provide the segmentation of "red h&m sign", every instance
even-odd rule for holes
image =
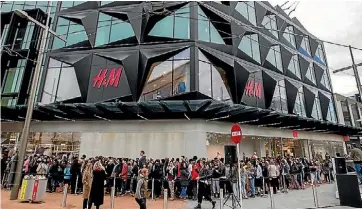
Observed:
[[[247,96],[252,97],[256,97],[260,99],[262,98],[262,83],[256,82],[253,81],[253,80],[249,80],[245,88],[245,91],[244,91]]]
[[[92,87],[95,88],[99,88],[102,86],[107,87],[109,86],[118,87],[121,74],[122,74],[123,69],[122,67],[118,68],[119,69],[114,68],[108,71],[108,69],[100,69],[98,72],[97,76],[93,78],[93,83]]]

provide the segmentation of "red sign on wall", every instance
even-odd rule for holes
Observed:
[[[122,67],[118,68],[119,69],[114,68],[108,71],[108,69],[100,69],[98,72],[97,76],[93,78],[93,83],[92,88],[99,88],[102,86],[107,87],[109,86],[118,87],[121,74],[122,74],[123,69]]]
[[[256,82],[253,81],[253,80],[249,80],[245,88],[245,91],[244,91],[247,96],[252,97],[256,97],[260,99],[262,98],[262,83]]]
[[[347,136],[342,137],[344,138],[344,141],[349,141],[351,139],[349,138],[351,137]]]
[[[294,138],[297,138],[298,136],[298,131],[297,130],[293,130],[292,133]]]

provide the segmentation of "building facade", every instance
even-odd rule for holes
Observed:
[[[361,127],[362,125],[362,103],[358,101],[355,98],[357,97],[346,97],[342,95],[338,94],[334,94],[336,103],[337,115],[339,123],[345,125],[357,127]],[[362,137],[360,136],[351,136],[347,142],[346,140],[347,148],[349,148],[352,143],[356,144],[359,147],[361,147],[361,141]]]
[[[39,103],[34,113],[34,119],[41,121],[33,131],[45,131],[41,124],[48,128],[47,132],[58,131],[73,131],[81,133],[80,151],[92,155],[105,154],[110,147],[99,148],[92,140],[97,140],[103,144],[111,143],[114,148],[120,147],[124,144],[131,144],[134,150],[145,150],[155,157],[163,157],[167,154],[180,154],[173,151],[174,141],[180,148],[180,152],[196,155],[191,147],[196,143],[202,155],[211,157],[216,151],[223,152],[223,146],[230,141],[229,127],[236,122],[242,124],[245,137],[241,151],[249,154],[256,150],[261,155],[275,155],[287,153],[300,156],[312,156],[314,152],[343,152],[343,136],[361,134],[361,128],[338,124],[327,62],[322,42],[307,31],[296,18],[291,18],[279,7],[273,7],[267,2],[125,2],[57,2],[52,29],[67,39],[66,43],[56,38],[49,38],[48,50],[37,99]],[[3,105],[4,119],[10,123],[20,120],[26,108],[12,105]],[[83,127],[91,121],[101,121],[107,125],[92,130]],[[132,128],[124,129],[129,123],[140,129],[139,123],[152,128],[146,133]],[[190,129],[177,128],[178,132],[165,133],[165,123],[172,127],[184,126]],[[114,155],[136,155],[139,153],[118,153],[115,148]],[[74,123],[78,125],[71,128],[64,123]],[[53,123],[62,123],[62,127]]]

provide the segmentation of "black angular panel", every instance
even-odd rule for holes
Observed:
[[[318,92],[318,94],[320,102],[322,114],[322,118],[325,120],[326,120],[328,112],[330,100],[327,96],[320,92]]]
[[[273,44],[269,41],[263,37],[261,36],[259,36],[260,51],[261,61],[262,66],[266,60],[266,58],[269,52],[270,48]]]
[[[272,78],[272,76],[264,71],[263,72],[262,76],[263,78],[263,84],[264,92],[265,104],[265,108],[267,109],[270,107],[273,97],[275,89],[277,82],[276,80]]]
[[[309,36],[309,40],[311,52],[312,57],[314,57],[315,54],[319,44],[316,40],[310,37]]]
[[[255,5],[256,17],[256,21],[258,26],[263,26],[262,23],[264,17],[267,13],[267,10],[257,2],[255,1],[254,0]]]
[[[266,87],[263,82],[263,72],[261,71],[257,71],[255,72],[249,72],[249,77],[244,76],[245,83],[242,84],[239,88],[243,91],[241,103],[246,105],[265,109],[266,93]],[[248,72],[243,70],[244,74]],[[243,67],[244,69],[248,69],[244,66]]]
[[[324,69],[323,69],[316,64],[314,62],[313,66],[315,71],[316,79],[317,86],[318,85],[320,85],[320,82],[322,77],[324,73]]]
[[[298,35],[294,35],[296,44],[296,48],[299,49],[301,45],[301,43],[303,39],[303,34],[300,30],[295,27],[294,28],[294,33]]]
[[[237,103],[240,103],[240,101],[244,102],[246,104],[250,104],[249,100],[246,100],[250,98],[251,97],[244,98],[245,87],[250,77],[250,71],[249,71],[243,66],[238,62],[236,60],[234,63],[234,69],[236,85],[236,93]]]
[[[239,49],[238,47],[242,39],[242,38],[246,32],[245,28],[232,22],[231,25],[231,30],[232,34],[239,34],[239,35],[232,39],[233,45],[233,55],[237,56],[237,52]]]
[[[293,55],[290,51],[281,46],[280,48],[282,56],[281,55],[282,59],[282,64],[284,72],[285,73],[289,71],[288,68],[288,67]]]
[[[298,91],[298,87],[296,87],[293,83],[288,80],[285,80],[285,85],[286,89],[287,99],[288,113],[292,114],[294,109],[296,98]]]
[[[302,80],[304,80],[305,77],[310,64],[311,63],[302,57],[303,56],[298,55],[299,62],[301,73]]]
[[[90,78],[90,69],[92,61],[92,55],[89,55],[74,63],[73,66],[75,70],[79,86],[81,93],[82,99],[84,100],[88,99],[88,85]]]
[[[303,92],[304,90],[305,101],[306,109],[306,113],[307,117],[311,117],[311,115],[313,107],[315,100],[315,95],[310,89],[305,86],[304,85]]]
[[[138,87],[137,79],[138,77],[138,64],[139,56],[139,51],[129,51],[127,52],[109,52],[97,53],[95,54],[99,56],[113,61],[120,64],[124,67],[124,72],[126,75],[128,79],[128,83],[130,87],[132,94],[133,99],[136,100],[136,98]]]

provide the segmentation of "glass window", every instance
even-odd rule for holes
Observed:
[[[14,2],[2,2],[1,5],[1,11],[3,12],[7,12],[12,11],[13,3]]]
[[[316,84],[315,73],[314,68],[312,63],[311,63],[308,68],[306,74],[306,78],[308,78],[312,83]]]
[[[161,62],[154,63],[151,67],[150,73],[148,77],[139,101],[145,101],[154,99],[158,99],[180,94],[190,91],[190,49],[186,49],[173,57],[165,61]]]
[[[274,66],[281,72],[283,72],[283,70],[281,54],[280,46],[278,45],[276,45],[271,47],[267,56],[266,60]]]
[[[62,1],[61,6],[61,10],[64,9],[69,8],[83,3],[86,1]]]
[[[276,17],[275,15],[266,15],[263,20],[262,25],[267,29],[278,39],[279,37],[278,33],[277,29],[278,30],[277,26]]]
[[[286,27],[286,28],[284,32],[286,33],[283,33],[283,35],[295,49],[296,47],[296,45],[294,33],[294,28],[293,26],[290,26]]]
[[[224,40],[223,39],[213,24],[210,20],[205,14],[199,6],[198,9],[198,40],[206,41],[207,42],[211,42],[219,44],[225,44]]]
[[[101,1],[101,6],[108,4],[114,1]]]
[[[358,121],[362,118],[359,115],[358,111],[358,107],[357,104],[351,104],[351,110],[355,124],[355,126],[360,127],[361,127],[361,122]]]
[[[320,43],[316,51],[316,53],[314,59],[314,60],[323,65],[325,65],[325,60],[324,53],[322,47],[322,46]]]
[[[343,114],[343,118],[344,118],[345,125],[350,126],[352,126],[352,124],[349,110],[348,105],[349,104],[345,101],[341,101],[341,105]]]
[[[42,94],[42,103],[47,104],[52,103],[56,101],[62,101],[73,98],[80,97],[81,95],[77,79],[74,68],[65,63],[59,61],[51,58],[49,60],[48,69],[46,72],[46,78]]]
[[[61,48],[67,46],[68,46],[88,40],[88,36],[85,31],[84,27],[66,19],[59,17],[57,26],[56,31],[59,35],[63,35],[62,37],[68,42],[66,43],[58,38],[54,38],[53,44],[52,48],[55,49]]]
[[[303,117],[306,117],[305,102],[303,87],[300,87],[298,90],[294,107],[293,113]]]
[[[327,119],[326,117],[327,121],[329,121],[335,123],[337,123],[337,119],[334,106],[332,101],[330,97],[330,102],[328,108]]]
[[[60,69],[59,82],[58,87],[56,92],[56,101],[62,101],[74,98],[80,97],[81,95],[74,67],[64,67],[64,66]]]
[[[33,32],[34,30],[35,24],[31,22],[30,21],[26,29],[26,30],[22,44],[22,49],[29,49],[30,45],[32,41]]]
[[[252,34],[250,35],[244,35],[238,47],[241,50],[249,56],[259,63],[261,63],[260,58],[260,52],[258,35],[256,34]]]
[[[3,31],[1,33],[1,45],[5,45],[8,32],[9,26],[9,24],[5,24]]]
[[[215,99],[219,101],[229,102],[233,102],[231,100],[229,86],[227,80],[226,73],[223,69],[216,67],[203,55],[201,51],[199,51],[199,92],[200,92]]]
[[[5,93],[18,93],[21,85],[24,72],[25,64],[26,64],[25,60],[19,60],[17,66],[6,70],[5,75],[6,78],[3,84],[3,87],[2,92]]]
[[[276,85],[273,97],[271,104],[271,108],[272,108],[277,111],[285,113],[288,113],[287,104],[287,99],[286,94],[285,83],[284,78],[283,80],[279,80]]]
[[[15,106],[17,103],[17,97],[6,97],[2,96],[1,99],[1,106],[9,106],[7,107]]]
[[[130,23],[113,17],[105,14],[103,13],[99,13],[98,25],[97,29],[96,44],[94,45],[98,46],[125,39],[131,37],[135,36],[133,29]]]
[[[245,2],[238,2],[238,3],[235,9],[244,17],[251,23],[255,26],[256,26],[256,19],[255,6],[255,2],[253,1],[249,1]]]
[[[315,119],[321,120],[323,119],[322,114],[320,103],[319,97],[318,96],[318,92],[315,97],[315,98],[312,110],[311,116]]]
[[[321,79],[321,84],[329,90],[331,90],[330,85],[329,78],[328,80],[327,70],[325,70]]]
[[[150,36],[165,37],[181,39],[189,39],[190,37],[190,5],[188,4],[183,7],[177,10],[170,15],[157,22],[149,33]]]
[[[298,77],[299,79],[301,78],[301,74],[300,70],[299,61],[298,55],[294,55],[291,60],[288,66],[288,70]]]

